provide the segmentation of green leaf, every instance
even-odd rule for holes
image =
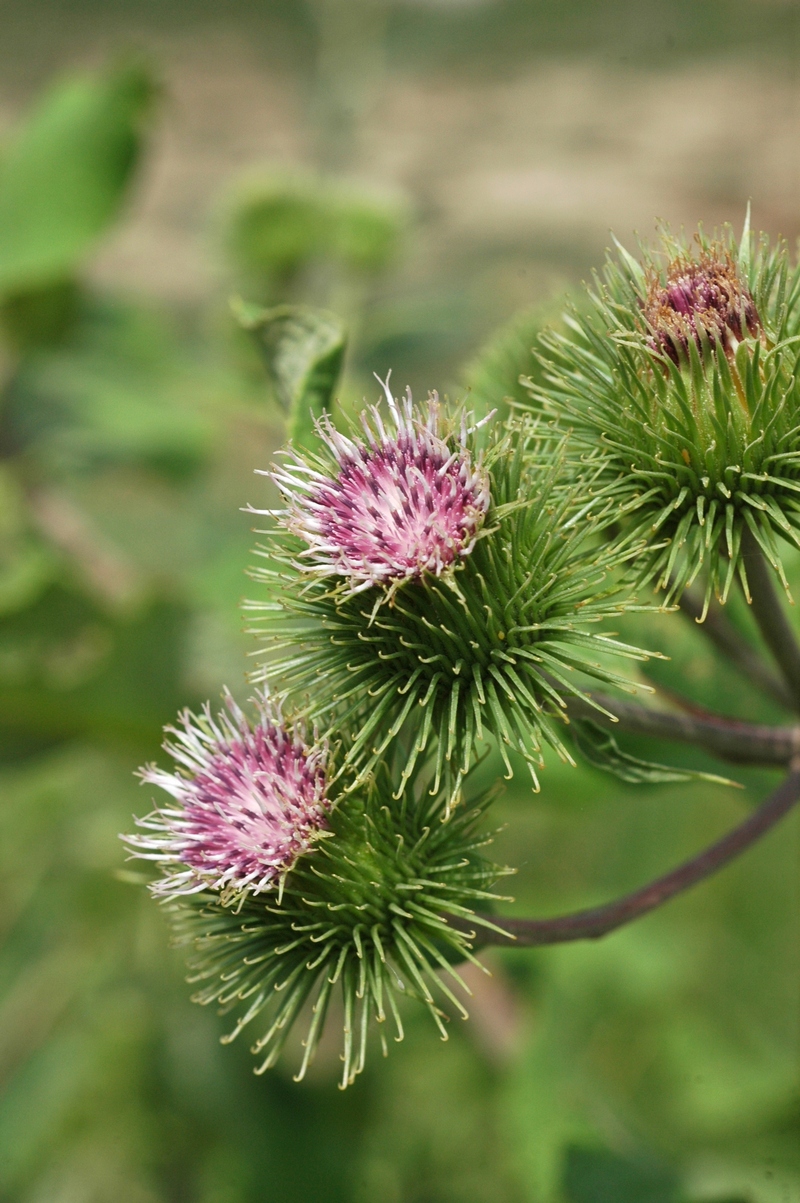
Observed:
[[[377,273],[387,265],[396,249],[402,219],[399,211],[388,205],[381,205],[368,199],[355,196],[342,199],[333,214],[332,229],[335,250],[338,256],[351,270],[372,273]]]
[[[303,268],[314,260],[336,261],[352,272],[378,273],[387,265],[396,248],[405,215],[397,204],[346,191],[314,178],[267,178],[245,184],[233,206],[227,236],[228,250],[237,266],[248,274],[276,279],[284,286]]]
[[[288,415],[288,436],[296,446],[314,445],[314,423],[330,406],[332,395],[340,376],[346,344],[346,334],[343,324],[333,314],[308,307],[287,305],[265,310],[239,302],[234,302],[234,312],[242,326],[252,332],[263,355],[268,373],[278,398]]]
[[[141,151],[143,120],[151,106],[156,89],[150,74],[139,66],[127,65],[103,76],[76,76],[60,84],[47,95],[0,160],[0,292],[7,294],[66,278],[117,213]]]
[[[594,766],[632,784],[650,784],[699,780],[735,787],[738,783],[711,773],[663,765],[638,758],[622,750],[608,730],[589,719],[573,720],[572,730],[577,747],[586,760]]]
[[[19,447],[36,460],[37,471],[63,478],[66,474],[121,464],[144,466],[174,481],[186,480],[208,459],[218,428],[214,397],[218,388],[231,395],[227,384],[217,384],[211,361],[193,341],[183,342],[169,314],[159,307],[147,308],[92,298],[81,303],[79,321],[66,344],[41,350],[25,362],[16,377],[13,393],[6,400],[8,420],[12,423]]]
[[[326,214],[315,191],[276,181],[248,191],[243,197],[232,216],[228,237],[228,249],[236,264],[246,272],[269,276],[290,277],[319,253],[329,239],[326,235]]]
[[[672,1170],[644,1159],[623,1157],[606,1149],[572,1145],[566,1149],[561,1190],[568,1203],[677,1203],[679,1196],[679,1184],[677,1176]]]

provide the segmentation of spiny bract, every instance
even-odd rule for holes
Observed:
[[[755,540],[786,586],[776,535],[800,544],[800,270],[790,265],[786,246],[751,237],[748,221],[739,244],[728,227],[712,241],[699,232],[694,250],[665,233],[661,256],[643,248],[644,267],[620,247],[591,293],[589,313],[568,315],[566,333],[549,332],[542,337],[547,384],[531,387],[536,403],[571,431],[576,472],[591,475],[597,503],[618,517],[622,538],[647,543],[648,551],[636,560],[637,583],[654,580],[672,602],[706,568],[705,606],[714,593],[724,602],[737,572],[749,597],[741,540]]]
[[[479,927],[493,927],[490,920],[473,912],[499,900],[490,887],[506,871],[485,861],[479,850],[490,841],[476,830],[489,800],[487,796],[443,822],[443,799],[429,797],[422,779],[411,780],[397,798],[397,775],[384,765],[367,788],[339,796],[329,818],[329,836],[296,861],[279,894],[243,895],[236,904],[213,892],[179,897],[167,903],[178,942],[191,948],[189,981],[201,985],[193,1000],[219,1006],[222,1013],[240,1012],[234,1027],[223,1042],[232,1041],[244,1027],[260,1017],[265,1025],[251,1051],[261,1058],[257,1074],[276,1064],[291,1028],[307,1004],[311,1004],[298,1080],[304,1076],[317,1048],[331,999],[339,991],[343,1006],[342,1088],[351,1083],[364,1066],[369,1028],[376,1022],[383,1051],[387,1053],[386,1020],[391,1020],[396,1041],[404,1036],[398,995],[422,1001],[446,1039],[447,1004],[466,1019],[464,1004],[448,986],[445,977],[470,994],[454,965],[465,959],[476,961],[471,950]]]
[[[268,589],[267,599],[246,604],[267,647],[267,674],[320,726],[352,732],[342,765],[357,768],[356,784],[367,778],[401,729],[409,731],[410,748],[404,778],[412,772],[417,757],[436,744],[435,791],[446,776],[453,802],[486,729],[497,737],[510,775],[509,747],[517,749],[528,762],[537,788],[536,767],[542,765],[542,743],[553,745],[564,759],[571,759],[558,732],[566,695],[582,695],[580,674],[630,687],[602,658],[612,652],[645,659],[647,655],[589,627],[620,612],[608,575],[626,555],[592,540],[592,525],[578,512],[582,499],[557,487],[562,449],[521,425],[512,432],[491,433],[484,462],[491,500],[485,521],[472,550],[444,574],[425,573],[390,591],[377,584],[354,595],[345,576],[337,580],[298,566],[303,546],[285,519],[270,532],[270,543],[260,550],[267,563],[252,575]]]

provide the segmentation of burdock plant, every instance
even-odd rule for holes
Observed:
[[[267,470],[277,502],[251,511],[263,516],[256,595],[246,609],[264,644],[252,719],[227,694],[222,714],[185,712],[165,744],[174,768],[145,767],[141,781],[167,795],[125,840],[132,855],[154,864],[150,890],[169,912],[178,941],[188,946],[196,998],[235,1016],[228,1040],[250,1024],[260,1070],[275,1064],[296,1019],[306,1023],[300,1078],[312,1059],[334,999],[342,1021],[343,1087],[362,1070],[372,1030],[386,1051],[386,1029],[401,1038],[404,997],[421,1001],[443,1033],[469,993],[457,967],[488,943],[545,944],[600,936],[651,910],[725,865],[776,823],[800,799],[800,740],[797,726],[756,725],[703,711],[672,693],[670,710],[622,697],[643,685],[630,673],[649,653],[621,641],[613,629],[625,612],[656,602],[636,597],[653,583],[693,618],[741,675],[785,709],[800,712],[800,649],[772,577],[789,589],[781,558],[787,542],[800,547],[800,276],[783,245],[753,240],[748,229],[738,244],[729,231],[691,242],[665,237],[660,251],[611,258],[585,312],[568,317],[566,333],[547,333],[530,412],[472,420],[468,404],[396,398],[386,380],[382,405],[368,406],[355,426],[332,419],[330,408],[345,341],[337,319],[305,309],[238,310],[265,352],[273,386],[289,412],[290,444]],[[693,743],[726,761],[787,767],[785,780],[755,812],[711,847],[632,894],[589,910],[543,919],[505,919],[493,888],[506,871],[485,859],[493,793],[475,794],[472,773],[483,748],[498,748],[510,777],[517,757],[528,763],[536,789],[547,748],[568,762],[580,756],[630,782],[686,779],[692,772],[641,760],[618,745],[612,730]],[[739,586],[778,665],[778,674],[726,618],[721,607]]]

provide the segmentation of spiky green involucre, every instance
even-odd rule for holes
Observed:
[[[636,558],[637,582],[654,581],[671,602],[703,572],[706,608],[714,593],[724,603],[737,572],[749,597],[742,540],[754,539],[786,586],[777,537],[800,544],[800,271],[790,264],[786,245],[751,236],[748,222],[739,244],[728,227],[711,241],[699,232],[692,247],[666,234],[659,254],[644,248],[641,265],[620,247],[591,293],[592,309],[586,316],[572,315],[567,333],[543,336],[547,384],[531,387],[535,400],[571,431],[577,471],[593,474],[598,505],[612,504],[622,528],[622,537],[647,544],[647,552]]]
[[[398,996],[415,998],[426,1007],[446,1040],[448,1011],[468,1016],[463,1004],[444,979],[470,994],[455,965],[466,959],[476,962],[471,950],[477,931],[492,924],[472,909],[491,907],[498,899],[490,888],[505,871],[487,862],[480,850],[490,840],[476,830],[490,798],[485,797],[443,822],[443,798],[431,798],[420,779],[411,781],[397,799],[396,778],[384,766],[368,788],[341,796],[333,807],[327,837],[297,861],[278,893],[242,896],[236,903],[212,892],[185,897],[168,904],[178,942],[192,947],[190,981],[200,985],[194,1001],[239,1014],[226,1042],[231,1042],[247,1025],[260,1021],[261,1030],[251,1050],[260,1059],[257,1074],[276,1064],[289,1032],[305,1007],[309,1018],[297,1080],[304,1076],[318,1045],[332,998],[339,991],[343,1006],[342,1088],[351,1083],[364,1066],[370,1029],[374,1026],[385,1055],[388,1049],[386,1028],[396,1041],[404,1036]]]
[[[266,586],[267,598],[247,604],[266,647],[266,673],[320,729],[349,731],[343,766],[356,769],[356,782],[365,780],[399,732],[406,732],[410,748],[403,780],[411,775],[417,758],[430,750],[435,759],[434,792],[445,780],[452,802],[486,732],[497,738],[510,776],[509,748],[520,752],[531,769],[535,789],[544,745],[551,745],[565,761],[572,759],[561,737],[565,696],[582,696],[588,678],[631,686],[609,663],[610,653],[646,659],[646,653],[619,643],[595,628],[624,607],[609,581],[627,552],[597,543],[591,523],[577,511],[583,498],[558,487],[562,449],[530,429],[515,428],[513,434],[498,433],[482,462],[489,479],[490,504],[473,549],[440,575],[424,574],[389,591],[377,584],[354,595],[346,580],[316,574],[302,564],[302,542],[279,525],[262,551],[266,564],[252,575]]]

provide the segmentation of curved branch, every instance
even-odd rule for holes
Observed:
[[[800,751],[800,726],[773,726],[754,724],[705,712],[701,714],[656,710],[628,700],[620,699],[592,691],[590,695],[598,704],[618,718],[616,722],[580,698],[567,698],[567,715],[576,718],[587,718],[600,725],[615,731],[646,735],[696,745],[722,759],[733,763],[772,766],[786,766]]]
[[[794,759],[791,772],[763,804],[737,827],[693,858],[636,891],[604,905],[547,919],[503,918],[492,916],[478,916],[493,926],[481,930],[476,939],[477,944],[505,944],[508,939],[516,940],[517,946],[538,946],[585,939],[597,939],[641,917],[715,873],[747,849],[781,820],[800,801],[800,760]]]
[[[704,621],[700,622],[704,610],[703,601],[687,589],[682,595],[679,603],[681,611],[696,622],[698,628],[727,658],[747,678],[782,707],[791,710],[795,708],[794,696],[787,688],[782,679],[765,664],[758,652],[737,630],[724,612],[718,606],[712,606],[708,611]]]
[[[762,635],[770,650],[792,696],[794,711],[800,710],[800,646],[775,587],[771,572],[761,549],[752,533],[745,527],[742,537],[742,550],[753,613]]]

